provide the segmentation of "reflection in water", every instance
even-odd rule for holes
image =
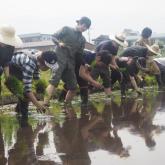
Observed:
[[[140,136],[144,139],[146,146],[152,149],[155,149],[153,148],[156,144],[156,140],[155,142],[153,135],[155,130],[161,130],[158,132],[162,132],[164,130],[164,126],[156,125],[153,124],[153,120],[156,113],[156,109],[158,105],[155,99],[146,97],[144,97],[143,100],[133,99],[126,100],[122,100],[120,107],[116,107],[118,106],[112,101],[112,110],[114,113],[113,124],[120,127],[129,127],[131,133],[136,134]],[[117,112],[116,110],[117,108]]]
[[[38,144],[36,148],[36,152],[37,156],[42,156],[44,153],[44,148],[46,144],[47,146],[48,142],[48,132],[42,132],[44,133],[39,133],[38,138]]]
[[[27,119],[23,118],[19,117],[21,118],[18,118],[19,124],[20,126],[17,132],[17,139],[16,143],[15,143],[13,148],[9,150],[9,154],[8,163],[12,165],[17,165],[22,164],[26,165],[33,164],[37,164],[37,159],[35,154],[34,145],[34,141],[38,132],[43,128],[43,125],[37,125],[36,129],[33,132],[32,126],[29,124]]]
[[[6,157],[5,159],[4,145],[3,136],[1,130],[1,120],[0,123],[0,163],[1,165],[5,165],[7,161]]]
[[[112,113],[111,109],[110,104],[105,104],[103,110],[104,111],[100,114],[96,113],[93,113],[93,107],[91,104],[90,108],[91,114],[90,112],[91,117],[90,118],[89,117],[87,122],[84,122],[84,126],[82,128],[82,134],[84,137],[86,141],[86,145],[88,149],[88,151],[95,151],[101,149],[109,152],[109,153],[118,155],[121,157],[125,157],[129,156],[128,150],[123,147],[122,141],[120,137],[118,135],[117,130],[116,128],[112,126]]]
[[[102,163],[105,159],[109,161],[107,164],[121,164],[125,163],[129,165],[135,163],[147,164],[144,156],[141,160],[138,158],[139,150],[143,152],[147,155],[150,150],[154,154],[157,160],[161,159],[160,154],[157,154],[157,150],[164,151],[164,146],[162,149],[159,143],[159,137],[163,137],[165,128],[165,120],[162,120],[161,126],[159,123],[159,114],[164,113],[165,107],[164,100],[165,96],[164,92],[159,94],[155,96],[148,95],[141,99],[135,98],[125,99],[121,100],[117,99],[106,102],[93,102],[87,107],[76,108],[78,105],[68,106],[58,110],[64,114],[65,120],[57,120],[57,115],[55,118],[35,119],[35,117],[27,119],[19,117],[15,120],[10,120],[4,115],[0,115],[0,165],[48,165],[62,164],[63,165],[87,165],[102,164],[96,162],[100,159]],[[134,139],[141,139],[133,144]],[[7,155],[5,149],[6,145],[11,147],[7,147]],[[10,137],[14,137],[14,142],[11,142],[12,138]],[[157,120],[155,120],[155,116],[157,116]],[[139,147],[141,147],[137,150],[134,150]],[[79,113],[78,109],[81,109]],[[52,115],[54,113],[52,109]]]
[[[69,107],[65,108],[65,110],[67,113],[67,119],[61,128],[59,124],[57,124],[53,127],[54,137],[54,141],[56,146],[57,152],[61,153],[65,153],[64,154],[60,156],[63,165],[87,165],[91,164],[91,162],[83,139],[81,133],[81,125],[80,120],[77,119],[75,114],[74,109],[71,108],[73,107]]]

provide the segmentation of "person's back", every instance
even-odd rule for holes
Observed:
[[[123,57],[144,57],[144,59],[147,55],[147,48],[140,46],[131,46],[133,47],[129,47],[124,50],[121,54],[120,56]]]
[[[32,84],[32,80],[33,78],[37,80],[38,78],[39,80],[39,69],[37,65],[37,57],[30,53],[28,54],[24,52],[17,52],[19,53],[15,53],[15,54],[12,58],[10,66],[10,74],[16,76],[18,79],[23,80],[25,86],[25,90],[29,90],[30,89]]]
[[[164,66],[165,68],[165,57],[161,57],[163,58],[156,58],[153,60],[160,64]]]
[[[113,44],[112,40],[105,40],[107,41],[102,41],[96,48],[96,52],[103,51],[101,50],[106,50],[110,52],[108,53],[111,53],[113,55],[117,55],[118,47],[117,47]]]

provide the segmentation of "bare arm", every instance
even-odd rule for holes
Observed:
[[[52,96],[55,89],[54,85],[51,84],[50,83],[46,89],[46,96],[44,98],[44,104],[49,104],[49,102]]]
[[[87,68],[83,65],[81,65],[80,68],[79,73],[80,77],[81,77],[92,84],[94,87],[101,88],[102,85],[96,81],[91,77]]]
[[[142,94],[139,89],[136,82],[135,78],[133,76],[129,76],[130,78],[131,83],[133,87],[136,91],[137,93],[141,95]]]
[[[38,111],[43,112],[47,109],[41,104],[40,103],[36,98],[34,94],[32,93],[34,92],[29,91],[31,92],[27,92],[26,95],[31,102],[36,106]]]
[[[7,66],[5,67],[4,68],[4,72],[5,78],[9,77],[9,67]]]
[[[110,65],[111,68],[114,69],[118,69],[119,68],[116,62],[116,56],[113,55],[112,57],[112,61]]]

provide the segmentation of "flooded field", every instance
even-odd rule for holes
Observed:
[[[143,97],[137,98],[132,97],[121,100],[118,96],[111,100],[105,100],[98,96],[92,100],[88,107],[82,106],[79,104],[74,104],[71,106],[62,106],[58,104],[53,104],[51,110],[44,115],[31,111],[27,120],[15,115],[10,109],[1,108],[0,113],[0,165],[124,165],[156,165],[154,164],[163,165],[165,160],[164,152],[165,146],[165,92],[151,93],[146,93]]]

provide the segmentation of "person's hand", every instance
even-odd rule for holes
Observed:
[[[95,81],[91,83],[92,86],[97,88],[101,88],[99,89],[103,88],[102,84],[98,83],[100,82]]]
[[[43,101],[39,101],[40,104],[47,108],[50,106],[48,102]]]
[[[48,107],[44,105],[44,102],[40,102],[38,106],[37,105],[37,109],[36,109],[38,113],[45,113]]]
[[[61,42],[60,41],[58,45],[60,45],[58,46],[62,48],[66,46],[65,43]]]
[[[53,36],[52,40],[55,44],[56,45],[62,48],[63,47],[65,47],[65,44],[62,42],[61,42],[55,38]]]

